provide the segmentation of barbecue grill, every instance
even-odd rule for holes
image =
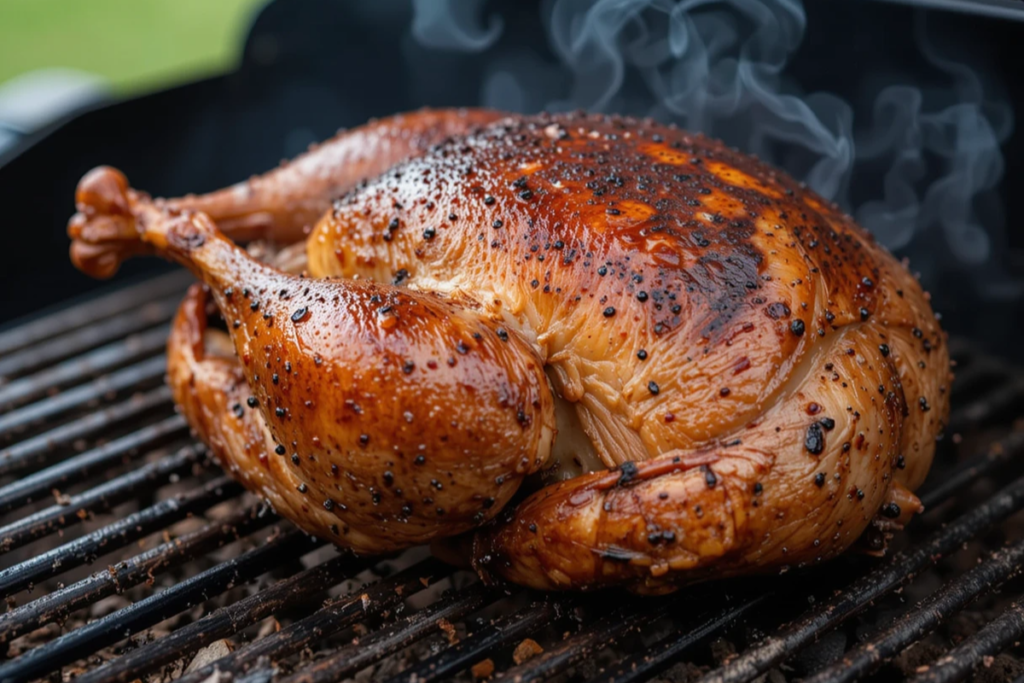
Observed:
[[[0,589],[8,608],[0,617],[0,682],[33,680],[120,681],[330,681],[347,679],[421,683],[449,679],[683,682],[913,680],[1024,681],[1024,654],[1017,645],[1024,632],[1024,524],[1024,372],[983,348],[1011,349],[1013,341],[986,328],[950,341],[956,372],[951,422],[921,497],[928,511],[894,539],[884,558],[848,555],[821,567],[697,586],[648,600],[615,591],[594,595],[543,595],[512,586],[484,586],[470,571],[445,565],[421,549],[386,558],[358,558],[304,535],[222,473],[172,408],[163,355],[170,319],[191,278],[184,272],[133,265],[128,280],[108,291],[0,329]],[[74,182],[88,166],[104,160],[126,167],[136,183],[171,194],[225,184],[299,149],[247,148],[231,163],[200,148],[238,153],[257,124],[294,129],[294,117],[254,105],[257,81],[296,80],[297,67],[280,57],[332,23],[325,18],[342,3],[303,2],[306,24],[297,29],[277,2],[255,23],[240,72],[92,112],[27,146],[0,168],[0,186],[13,197],[50,198],[41,179],[53,176],[53,229],[24,237],[32,258],[22,262],[15,248],[0,257],[11,282],[26,282],[21,309],[57,300],[83,283],[64,261],[63,225]],[[423,104],[459,104],[458,79],[438,79],[358,105],[338,106],[297,89],[285,92],[323,107],[304,134],[311,139],[331,133],[326,127]],[[340,62],[361,51],[409,77],[457,62],[444,55],[413,68],[353,29],[353,43]],[[968,330],[981,319],[978,302],[949,297],[951,330]],[[167,164],[138,156],[137,146],[154,134]],[[370,87],[366,74],[349,73],[338,88]],[[528,32],[513,13],[505,15],[510,37]],[[217,139],[226,121],[238,122],[237,138]],[[34,218],[24,207],[12,206],[17,224]],[[475,60],[458,59],[460,74],[475,73]],[[877,6],[897,23],[908,11]],[[381,14],[373,20],[398,25],[408,18]],[[51,291],[38,273],[44,252]]]
[[[1013,601],[1024,550],[1012,516],[1024,506],[1024,477],[1017,462],[1024,451],[1024,430],[1014,424],[1024,392],[1024,373],[954,342],[958,376],[950,431],[964,436],[948,442],[922,499],[929,511],[900,540],[906,546],[880,561],[846,557],[814,572],[719,583],[648,601],[625,595],[541,595],[513,587],[485,587],[472,575],[414,551],[385,560],[356,558],[304,536],[222,474],[188,433],[163,384],[163,342],[169,317],[190,278],[176,271],[13,328],[0,335],[6,383],[1,387],[0,450],[1,590],[9,609],[0,618],[0,640],[8,650],[0,675],[5,682],[74,674],[76,681],[130,681],[149,675],[168,679],[207,647],[229,638],[237,648],[188,671],[181,680],[197,683],[214,674],[249,680],[328,681],[352,677],[371,667],[378,678],[399,681],[440,681],[480,665],[498,680],[578,679],[624,682],[650,679],[675,666],[676,678],[699,671],[704,681],[750,681],[762,676],[809,676],[816,681],[857,681],[916,642],[923,659],[901,670],[923,681],[957,681],[1012,646],[1024,633],[1024,603]],[[923,638],[960,617],[985,625],[944,649]],[[1008,654],[997,665],[1024,674],[1024,665]]]

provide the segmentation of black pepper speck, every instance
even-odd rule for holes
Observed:
[[[815,455],[821,454],[824,449],[824,436],[821,424],[816,422],[809,426],[805,435],[805,440],[804,444],[807,451]]]

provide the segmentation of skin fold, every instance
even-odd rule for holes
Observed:
[[[169,375],[178,406],[233,474],[305,529],[363,553],[381,552],[475,530],[473,562],[482,574],[544,589],[590,589],[611,585],[657,594],[700,579],[818,563],[847,550],[869,527],[889,533],[920,509],[912,492],[925,477],[948,412],[949,361],[943,334],[916,279],[846,215],[774,169],[709,139],[649,121],[582,114],[503,117],[495,112],[436,111],[396,117],[341,135],[280,170],[212,195],[153,202],[112,169],[99,168],[82,180],[70,229],[74,262],[86,272],[105,277],[127,256],[154,252],[190,267],[208,289],[193,288],[179,313],[169,347]],[[330,205],[305,240],[304,274],[291,276],[255,260],[224,236],[295,241],[317,201]],[[206,328],[210,302],[223,314],[230,337]],[[506,505],[525,479],[538,489],[517,504]]]

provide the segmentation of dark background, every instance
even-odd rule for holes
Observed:
[[[232,73],[85,112],[27,141],[0,158],[0,197],[5,245],[0,251],[1,324],[107,285],[80,275],[68,262],[65,223],[73,211],[74,185],[87,170],[101,163],[122,168],[133,185],[163,197],[212,190],[265,170],[304,150],[309,143],[370,118],[425,106],[477,105],[489,55],[520,44],[556,64],[534,3],[511,0],[490,0],[485,11],[502,15],[505,27],[496,45],[480,54],[438,51],[419,46],[410,35],[411,6],[399,0],[375,3],[373,10],[336,0],[289,0],[269,3],[253,21],[240,68]],[[939,77],[921,56],[913,39],[913,24],[923,10],[896,4],[850,0],[806,0],[808,32],[788,70],[806,91],[827,90],[854,103],[855,114],[872,103],[863,97],[864,74],[885,74],[924,84]],[[988,276],[949,260],[928,264],[926,283],[950,333],[968,335],[995,352],[1015,356],[1024,327],[1024,299],[1015,295],[995,296],[977,283]],[[1019,114],[1024,110],[1024,22],[934,11],[927,18],[933,40],[954,49],[1003,84],[1004,96]],[[1024,262],[1016,256],[1024,250],[1024,135],[1019,126],[1004,145],[1006,171],[999,188],[1007,228],[1003,243],[997,245],[997,264],[1011,281],[1024,280]],[[153,258],[128,262],[114,282],[127,281],[168,267]],[[928,250],[927,237],[907,248],[916,261],[941,259]]]

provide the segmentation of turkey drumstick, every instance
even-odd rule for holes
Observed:
[[[168,204],[174,208],[202,211],[215,221],[219,229],[232,240],[269,239],[281,245],[301,241],[329,207],[332,201],[362,181],[376,176],[402,161],[425,152],[431,147],[454,135],[464,134],[500,118],[501,113],[487,110],[425,110],[383,118],[339,134],[275,170],[213,193],[169,200]]]
[[[240,242],[262,239],[285,245],[301,241],[334,200],[363,180],[376,176],[402,161],[425,152],[431,147],[454,135],[462,134],[500,118],[500,112],[475,109],[443,110],[424,110],[372,121],[352,130],[340,132],[333,138],[313,147],[306,153],[272,171],[211,193],[157,201],[171,209],[200,211],[207,214],[227,237]],[[95,221],[73,229],[72,236],[79,238],[73,245],[71,253],[73,262],[97,277],[111,277],[116,270],[116,263],[109,260],[110,252],[92,245],[120,236],[133,245],[125,248],[142,254],[147,248],[135,239],[134,227],[123,222]],[[104,266],[86,264],[100,257],[101,252],[108,260]]]
[[[472,553],[480,573],[546,589],[621,587],[658,593],[691,581],[821,562],[849,548],[869,527],[888,535],[921,508],[912,492],[925,478],[948,412],[949,360],[943,333],[918,282],[842,212],[784,175],[715,141],[649,121],[574,114],[509,117],[445,141],[350,189],[325,212],[305,242],[308,278],[291,277],[253,260],[219,233],[210,217],[191,208],[150,201],[109,168],[84,177],[71,227],[80,267],[103,275],[131,254],[153,251],[191,267],[211,291],[193,290],[178,316],[169,351],[169,380],[189,422],[237,476],[303,528],[365,553],[476,530]],[[224,315],[235,352],[206,326],[205,297],[213,299]],[[518,504],[507,504],[515,488],[533,471],[535,491]]]
[[[526,342],[476,310],[470,302],[366,281],[312,280],[283,273],[257,261],[222,236],[206,214],[160,207],[139,196],[129,197],[115,171],[106,168],[86,178],[82,195],[96,208],[123,206],[139,227],[138,238],[160,254],[191,269],[210,291],[193,288],[178,314],[169,345],[169,376],[176,404],[226,468],[303,528],[362,553],[381,553],[466,531],[493,517],[515,492],[524,477],[546,463],[554,430],[552,398],[539,360]],[[206,330],[206,296],[213,298],[229,326],[235,357]]]

